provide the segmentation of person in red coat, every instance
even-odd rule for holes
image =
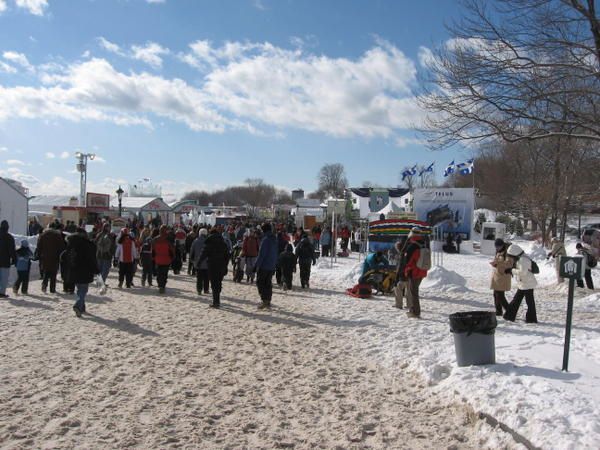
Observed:
[[[166,226],[162,225],[159,232],[159,236],[154,239],[153,244],[153,255],[157,271],[157,282],[160,294],[165,292],[169,269],[173,259],[175,256],[175,248],[168,239]]]
[[[404,279],[407,280],[406,294],[408,311],[407,316],[413,318],[419,318],[421,314],[419,292],[419,287],[423,278],[427,277],[427,270],[418,267],[418,263],[422,251],[426,248],[426,244],[422,235],[417,230],[413,229],[408,236],[408,241],[404,248],[403,254],[401,255],[402,261],[400,269],[404,275]]]

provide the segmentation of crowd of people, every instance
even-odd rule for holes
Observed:
[[[299,268],[300,284],[303,289],[310,287],[311,268],[319,256],[329,257],[334,242],[340,238],[341,256],[347,255],[350,240],[354,241],[356,234],[344,225],[333,232],[330,226],[316,226],[309,231],[282,223],[255,224],[238,222],[218,226],[198,225],[187,227],[182,224],[168,226],[157,223],[143,224],[133,220],[115,234],[109,221],[95,223],[91,232],[71,222],[64,225],[57,220],[44,229],[32,221],[29,231],[39,236],[35,252],[30,251],[28,239],[22,240],[17,247],[6,220],[0,223],[0,298],[6,297],[10,266],[16,266],[17,278],[13,286],[13,292],[27,294],[32,261],[39,261],[42,292],[56,293],[58,274],[62,279],[62,292],[78,296],[73,308],[78,318],[86,312],[85,299],[89,284],[95,281],[106,289],[108,276],[113,267],[118,270],[118,288],[133,288],[136,273],[140,270],[141,286],[153,287],[155,282],[160,294],[165,294],[170,273],[179,274],[187,261],[187,274],[196,277],[196,288],[198,295],[212,294],[211,308],[219,308],[223,280],[231,263],[234,282],[256,284],[260,300],[259,309],[270,309],[273,290],[272,278],[284,291],[293,289],[293,275]],[[413,228],[406,238],[397,242],[389,253],[392,264],[382,250],[372,253],[365,258],[358,287],[368,283],[368,275],[380,269],[394,267],[393,286],[396,307],[402,309],[405,297],[408,317],[419,318],[421,314],[419,287],[431,267],[429,236],[417,228]],[[527,303],[526,323],[538,323],[534,293],[537,283],[535,275],[540,272],[537,264],[517,245],[496,238],[491,283],[496,314],[514,322],[523,300]],[[584,244],[577,244],[577,253],[586,259],[584,277],[576,282],[580,287],[594,288],[591,271],[598,261]],[[554,238],[548,257],[556,261],[557,283],[563,282],[559,272],[558,258],[566,255],[565,244]],[[507,300],[506,293],[511,290],[513,278],[517,288],[511,302]]]
[[[7,297],[8,275],[11,266],[16,266],[18,276],[13,288],[14,294],[27,294],[32,261],[39,261],[42,293],[56,293],[59,274],[62,281],[62,292],[78,296],[73,309],[78,318],[86,312],[85,298],[90,283],[97,282],[105,292],[111,268],[118,271],[118,289],[134,288],[136,273],[140,270],[140,286],[157,287],[160,294],[166,294],[169,273],[179,274],[187,261],[187,274],[196,277],[196,288],[198,295],[212,294],[211,307],[219,309],[223,278],[227,275],[230,261],[234,272],[234,281],[256,284],[260,300],[259,309],[270,309],[273,289],[273,275],[284,290],[292,289],[293,274],[299,267],[301,288],[310,288],[311,266],[315,264],[318,256],[328,256],[334,239],[340,234],[343,248],[347,250],[350,234],[346,226],[332,234],[331,228],[316,226],[309,232],[283,223],[243,223],[239,221],[225,225],[168,226],[152,223],[146,225],[137,221],[131,221],[116,233],[110,221],[99,222],[87,229],[72,222],[64,224],[56,220],[44,229],[35,220],[30,223],[29,234],[39,236],[35,252],[30,251],[28,240],[22,240],[17,247],[5,221],[0,225],[0,297]]]

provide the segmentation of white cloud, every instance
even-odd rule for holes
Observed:
[[[70,154],[69,152],[65,151],[64,151],[60,154],[60,158],[62,159],[66,159],[69,158]]]
[[[97,37],[98,41],[101,47],[105,49],[106,51],[123,56],[124,56],[124,52],[121,50],[120,46],[114,43],[109,41],[103,37]]]
[[[3,146],[4,147],[0,147],[0,153],[3,152],[8,152],[8,148]]]
[[[216,47],[209,41],[202,40],[191,43],[187,53],[178,55],[180,59],[204,74],[196,87],[179,78],[168,79],[144,72],[119,72],[105,59],[96,58],[53,69],[49,74],[38,70],[43,86],[0,87],[0,121],[14,117],[30,118],[105,121],[121,125],[141,125],[151,127],[156,116],[184,123],[193,130],[219,133],[233,129],[266,136],[279,136],[284,129],[289,127],[343,137],[380,137],[396,141],[401,131],[419,123],[424,114],[417,106],[412,90],[416,83],[416,64],[388,41],[377,40],[374,46],[356,59],[335,58],[309,53],[301,49],[284,49],[268,43],[228,42]],[[145,47],[136,47],[138,58],[156,66],[161,62],[160,56],[169,50],[149,42]],[[110,51],[129,56],[117,45],[98,37],[99,42]]]
[[[147,3],[152,4],[159,4],[164,3],[167,1],[165,0],[146,0]]]
[[[11,51],[5,51],[2,55],[4,59],[13,63],[21,66],[27,70],[33,73],[34,68],[29,62],[26,56],[22,53]]]
[[[131,49],[132,49],[132,57],[137,60],[140,60],[146,63],[155,68],[160,68],[162,65],[162,60],[161,55],[169,54],[169,50],[163,47],[156,43],[152,42],[148,42],[145,46],[139,46],[133,45]]]
[[[43,16],[45,10],[48,6],[48,0],[16,0],[16,6],[20,8],[28,10],[33,15]]]
[[[0,72],[9,73],[16,73],[17,71],[14,67],[2,61],[0,61]]]
[[[89,161],[100,163],[106,163],[106,160],[102,157],[98,155],[95,155],[94,159]]]
[[[52,152],[46,152],[45,155],[47,159],[52,159],[56,158],[56,155]]]
[[[7,165],[11,165],[15,166],[17,165],[21,166],[24,166],[25,164],[23,161],[14,159],[5,160]]]
[[[4,12],[7,8],[6,1],[4,0],[0,0],[0,14]]]
[[[252,0],[252,3],[255,8],[260,10],[263,11],[267,9],[262,0]]]

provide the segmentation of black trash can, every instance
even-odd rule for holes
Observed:
[[[477,311],[470,312],[460,312],[449,315],[450,327],[450,331],[453,332],[457,362],[458,366],[480,365],[489,364],[495,364],[495,342],[494,335],[497,323],[495,312]]]

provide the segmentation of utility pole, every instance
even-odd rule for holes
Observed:
[[[76,152],[75,156],[78,160],[76,167],[77,170],[80,174],[80,186],[79,207],[86,207],[86,195],[87,173],[87,159],[94,160],[96,154],[88,153]]]

